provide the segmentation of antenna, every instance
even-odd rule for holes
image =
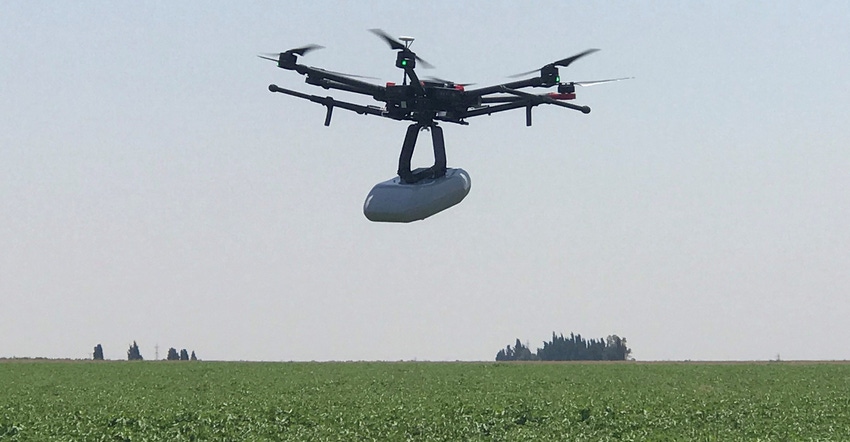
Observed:
[[[400,36],[399,39],[400,41],[404,42],[406,48],[409,48],[412,44],[412,43],[415,39],[414,37],[406,36]]]

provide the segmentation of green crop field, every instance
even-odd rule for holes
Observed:
[[[398,441],[413,440],[470,441],[735,440],[850,440],[850,364],[836,363],[449,363],[400,362],[393,363],[100,362],[0,361],[0,441],[141,441],[145,440],[254,441],[300,440],[307,441]]]

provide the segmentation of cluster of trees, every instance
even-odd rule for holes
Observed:
[[[193,350],[190,355],[186,349],[182,349],[179,353],[175,348],[170,348],[167,355],[167,360],[175,360],[196,361],[197,358]],[[138,345],[135,340],[130,346],[127,353],[127,359],[131,361],[138,360],[144,360]],[[104,360],[103,349],[101,344],[98,344],[94,347],[93,360]]]
[[[172,360],[189,361],[187,360],[196,361],[197,359],[194,351],[192,351],[190,356],[186,349],[183,349],[178,353],[176,349],[172,347],[168,351],[166,360]]]
[[[627,346],[626,338],[621,338],[616,335],[611,335],[604,339],[594,339],[586,340],[579,335],[571,333],[569,337],[553,333],[551,341],[544,342],[543,346],[534,353],[517,339],[513,348],[509,345],[497,353],[495,361],[532,361],[536,360],[547,361],[620,361],[630,359],[631,351]]]

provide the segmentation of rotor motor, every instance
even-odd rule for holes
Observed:
[[[575,92],[575,84],[573,83],[567,83],[565,84],[559,84],[558,87],[558,92],[562,94],[574,94]]]

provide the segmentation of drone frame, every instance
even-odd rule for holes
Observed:
[[[408,127],[399,158],[398,175],[404,183],[412,184],[427,178],[439,178],[445,175],[447,165],[443,132],[437,123],[446,122],[467,125],[466,119],[515,109],[526,108],[526,126],[532,126],[532,109],[538,105],[549,104],[579,111],[587,115],[592,109],[563,101],[575,99],[575,86],[583,82],[561,83],[558,67],[566,67],[574,61],[598,50],[592,49],[546,65],[538,70],[519,75],[540,72],[536,77],[466,91],[465,86],[443,81],[422,81],[414,70],[418,61],[425,67],[431,66],[410,50],[411,37],[401,37],[403,44],[377,29],[371,30],[390,44],[391,49],[398,51],[396,66],[404,71],[403,85],[388,83],[383,86],[360,80],[352,76],[298,63],[298,57],[321,46],[312,45],[279,53],[277,58],[259,56],[277,62],[279,68],[291,70],[305,76],[305,83],[329,90],[339,90],[364,95],[385,103],[386,106],[364,105],[338,100],[330,96],[323,97],[304,93],[270,84],[269,90],[318,103],[326,107],[325,126],[329,126],[335,107],[366,115],[373,115],[401,121],[407,120],[414,122]],[[411,161],[419,132],[424,129],[431,130],[435,162],[430,168],[411,169]],[[558,93],[532,94],[519,89],[558,86]],[[584,83],[591,84],[623,80],[622,78]]]

